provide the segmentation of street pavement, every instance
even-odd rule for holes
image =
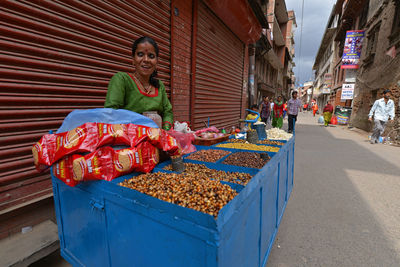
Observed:
[[[300,113],[296,129],[295,166],[294,187],[286,208],[277,236],[268,260],[267,267],[306,266],[400,266],[400,147],[381,144],[371,145],[367,140],[368,134],[357,129],[349,129],[343,126],[323,127],[317,124],[317,117],[313,118],[311,113]]]

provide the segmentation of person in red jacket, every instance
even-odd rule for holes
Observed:
[[[323,111],[324,120],[325,124],[325,127],[329,127],[328,126],[331,120],[333,111],[333,107],[330,103],[330,101],[328,101],[328,102],[324,108]]]
[[[317,110],[318,112],[318,107],[317,103],[313,103],[315,104],[312,106],[313,114],[314,118],[315,117]]]

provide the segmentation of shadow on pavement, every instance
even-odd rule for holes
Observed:
[[[400,266],[400,243],[393,240],[393,236],[389,236],[387,226],[383,224],[382,216],[389,218],[391,214],[386,214],[390,209],[399,205],[398,197],[387,203],[390,208],[378,212],[370,205],[382,200],[378,197],[371,202],[371,197],[368,201],[352,180],[356,179],[367,185],[365,192],[386,189],[390,190],[391,183],[399,187],[399,178],[400,168],[377,154],[349,139],[336,139],[327,128],[309,124],[296,124],[295,178],[293,192],[288,204],[273,248],[269,257],[268,266]],[[379,177],[388,175],[395,178],[385,179],[390,183],[383,185]],[[350,170],[360,174],[355,178],[348,175]],[[392,226],[396,229],[399,238],[400,226],[394,222]],[[374,196],[386,193],[382,192],[373,192]]]

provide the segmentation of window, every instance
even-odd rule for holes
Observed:
[[[389,38],[390,42],[390,45],[395,45],[396,47],[400,46],[400,5],[399,1],[394,1],[395,6],[395,10],[394,17],[393,21],[391,34]]]
[[[370,1],[368,0],[364,6],[364,7],[360,16],[359,25],[359,29],[363,29],[364,28],[368,18],[369,4]]]
[[[381,23],[379,22],[368,32],[367,37],[368,40],[366,52],[366,56],[364,60],[365,64],[373,63],[375,55],[378,41],[379,32]]]

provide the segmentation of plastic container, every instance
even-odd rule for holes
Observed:
[[[172,157],[171,160],[172,163],[172,167],[173,171],[174,171],[179,173],[184,171],[185,169],[185,165],[184,165],[182,157]]]
[[[151,119],[156,123],[159,128],[162,128],[162,117],[155,111],[146,111],[148,112],[143,112],[143,115]]]
[[[252,126],[256,131],[258,136],[258,140],[263,140],[267,139],[267,134],[265,129],[265,125],[263,124],[255,124]]]
[[[104,181],[85,182],[73,187],[66,186],[63,182],[52,176],[54,197],[61,251],[61,255],[74,266],[197,266],[206,267],[265,266],[279,226],[287,202],[293,187],[294,153],[294,138],[291,138],[271,159],[261,170],[243,168],[220,164],[208,163],[208,166],[227,171],[242,170],[255,176],[245,187],[238,185],[230,185],[240,193],[222,209],[217,218],[209,215],[160,200],[131,189],[119,186],[118,183],[135,175],[135,173],[118,178],[110,182]],[[163,163],[156,167],[162,167]]]
[[[253,130],[254,131],[249,130],[248,132],[247,130],[247,134],[246,138],[247,142],[254,144],[256,144],[258,141],[258,136],[257,132]]]

